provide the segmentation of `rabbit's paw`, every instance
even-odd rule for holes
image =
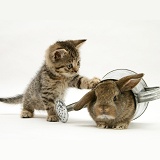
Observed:
[[[115,129],[120,129],[118,130],[127,129],[128,128],[128,124],[126,123],[119,123],[121,124],[117,124],[114,128]]]
[[[109,127],[104,123],[100,122],[98,122],[97,125],[97,127],[102,129],[107,128]]]
[[[98,78],[95,77],[89,81],[89,89],[91,89],[95,87],[101,80]]]

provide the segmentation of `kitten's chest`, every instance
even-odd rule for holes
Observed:
[[[56,87],[60,92],[64,92],[68,87],[68,82],[64,80],[61,80],[63,81],[59,81],[56,85]]]
[[[64,97],[67,89],[68,87],[68,83],[65,81],[62,81],[58,82],[54,91],[55,95],[58,95],[56,96],[58,99],[62,99],[62,101]]]
[[[50,94],[54,97],[60,99],[58,98],[63,99],[65,92],[68,87],[68,79],[67,79],[64,77],[57,77],[53,76],[53,77],[48,75],[44,75],[46,76],[42,77],[42,88],[43,92],[49,92],[49,94]]]
[[[53,80],[49,82],[51,83],[49,83],[51,90],[52,88],[53,93],[61,97],[63,97],[67,88],[68,88],[68,81],[64,79],[59,79],[61,80]]]

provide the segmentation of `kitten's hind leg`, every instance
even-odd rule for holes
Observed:
[[[21,113],[21,118],[32,118],[34,115],[34,113],[28,110],[24,109],[23,109]]]
[[[33,105],[31,101],[28,103],[24,100],[23,104],[23,108],[21,112],[21,118],[32,118],[34,115],[34,109]]]
[[[47,110],[48,116],[47,117],[47,121],[52,122],[58,122],[59,120],[57,116],[53,107],[52,108],[48,108]]]

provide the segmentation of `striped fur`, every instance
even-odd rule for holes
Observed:
[[[0,102],[2,102],[12,104],[17,104],[22,103],[23,95],[17,95],[17,96],[9,98],[0,98]]]
[[[26,90],[23,95],[20,95],[16,97],[10,98],[0,98],[0,102],[8,103],[12,104],[23,103],[23,109],[21,115],[22,118],[28,118],[33,117],[35,108],[37,110],[47,110],[48,115],[47,120],[52,122],[59,121],[54,109],[55,107],[55,103],[57,99],[64,99],[65,92],[68,87],[75,87],[81,89],[90,89],[94,87],[100,80],[98,78],[94,78],[90,80],[87,78],[79,75],[78,73],[80,66],[80,58],[78,50],[80,46],[85,40],[70,40],[68,41],[59,41],[52,45],[46,50],[45,59],[45,63],[32,81]]]

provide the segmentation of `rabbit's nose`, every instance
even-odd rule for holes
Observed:
[[[103,107],[99,107],[98,110],[100,114],[104,114],[104,108]]]
[[[107,115],[112,115],[110,116],[115,117],[113,119],[116,117],[116,110],[112,107],[108,107],[110,108],[104,108],[104,114]]]
[[[110,111],[110,109],[108,108],[104,108],[104,112],[107,113],[111,112]]]
[[[102,114],[108,114],[110,111],[110,109],[105,107],[106,106],[102,106],[100,107],[99,108],[99,112]]]

